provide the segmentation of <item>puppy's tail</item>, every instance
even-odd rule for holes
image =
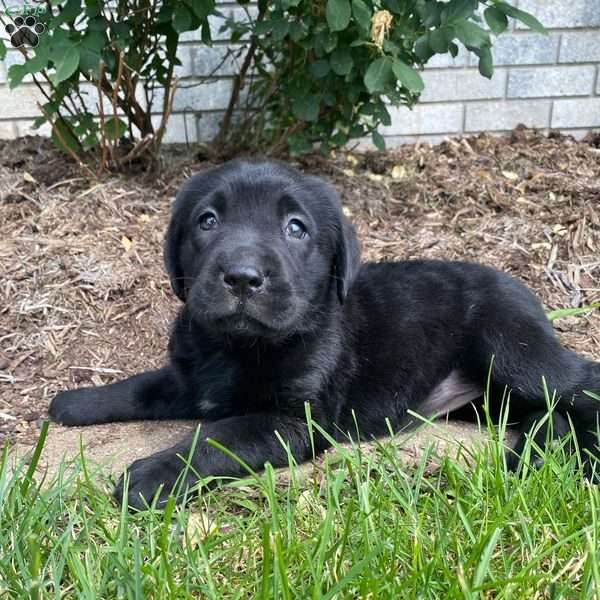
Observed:
[[[575,393],[570,395],[564,395],[565,400],[561,402],[561,406],[572,420],[579,448],[587,474],[596,482],[600,483],[600,363],[586,361],[583,370],[583,377]]]

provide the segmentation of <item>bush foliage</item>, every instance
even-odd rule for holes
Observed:
[[[493,73],[490,30],[496,36],[507,29],[509,17],[514,17],[537,31],[543,32],[544,28],[534,17],[503,1],[453,0],[444,2],[433,0],[330,0],[319,2],[304,0],[261,0],[258,5],[258,17],[250,23],[228,23],[236,38],[251,34],[247,72],[237,77],[249,79],[249,100],[239,93],[234,104],[244,113],[240,126],[235,131],[235,139],[268,151],[280,150],[287,144],[293,154],[311,150],[314,142],[319,142],[323,150],[345,145],[350,139],[371,135],[376,146],[383,149],[384,139],[377,131],[379,125],[390,125],[389,104],[413,106],[425,86],[418,70],[435,54],[457,55],[460,44],[478,57],[480,73],[489,79]]]
[[[435,53],[457,55],[460,44],[477,57],[481,75],[493,76],[492,37],[506,31],[510,16],[543,33],[543,26],[531,15],[502,0],[260,0],[256,6],[240,1],[250,19],[225,21],[233,43],[245,42],[243,61],[234,79],[230,100],[215,145],[231,150],[247,146],[273,155],[289,149],[294,155],[311,150],[317,142],[323,151],[342,146],[352,139],[370,135],[377,148],[385,145],[377,127],[390,124],[389,105],[414,105],[424,87],[419,71]],[[162,141],[176,86],[173,73],[180,33],[199,29],[202,42],[211,45],[209,16],[219,14],[213,0],[118,0],[108,3],[97,0],[69,0],[62,4],[51,0],[46,26],[48,31],[24,64],[11,66],[8,73],[11,88],[19,85],[27,75],[32,75],[46,96],[38,123],[51,122],[54,142],[73,155],[98,147],[102,150],[101,166],[116,164],[147,152],[153,155]],[[156,124],[151,117],[154,111],[161,115]],[[0,44],[0,59],[6,49]]]
[[[100,148],[100,167],[115,165],[144,155],[153,156],[163,137],[175,89],[173,73],[175,65],[180,64],[176,56],[180,33],[200,29],[203,42],[211,43],[208,16],[214,12],[214,0],[116,0],[112,2],[97,0],[68,0],[64,2],[48,0],[46,11],[40,13],[39,6],[33,6],[36,16],[44,21],[46,30],[35,49],[20,47],[26,58],[25,63],[12,65],[8,71],[9,86],[13,88],[21,84],[26,76],[32,76],[47,101],[40,106],[41,115],[34,125],[40,126],[45,120],[52,125],[52,138],[57,145],[74,156],[94,148]],[[161,115],[156,123],[152,118],[153,112]],[[7,48],[0,46],[0,59]]]

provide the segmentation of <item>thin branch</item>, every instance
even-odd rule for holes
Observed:
[[[64,148],[77,164],[81,168],[90,176],[94,179],[95,175],[83,162],[81,158],[69,147],[60,131],[56,126],[51,117],[48,113],[38,101],[37,106],[44,115],[49,123],[51,124],[53,132],[54,132],[62,144]]]

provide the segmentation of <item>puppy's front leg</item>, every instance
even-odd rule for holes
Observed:
[[[142,419],[192,418],[199,416],[194,403],[186,400],[178,391],[175,376],[170,366],[161,369],[140,374],[116,383],[102,386],[77,389],[61,392],[52,401],[49,408],[49,413],[52,420],[67,425],[87,425],[101,423]]]
[[[182,480],[177,489],[182,491],[198,482],[198,477],[217,476],[242,476],[248,474],[241,465],[208,443],[207,439],[213,439],[235,454],[255,471],[263,468],[265,462],[269,462],[275,467],[288,466],[288,454],[275,433],[276,430],[288,445],[292,455],[297,462],[302,462],[313,456],[306,422],[298,418],[271,414],[258,413],[248,415],[231,417],[202,425],[190,462],[186,464],[192,450],[194,436],[190,436],[175,446],[146,458],[135,461],[128,469],[129,482],[128,493],[129,506],[142,509],[146,503],[150,504],[159,489],[158,505],[164,504],[182,474]],[[124,480],[122,476],[115,490],[115,497],[121,502],[124,492]],[[324,449],[325,444],[321,437],[319,450]]]

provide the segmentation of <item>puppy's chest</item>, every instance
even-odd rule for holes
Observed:
[[[196,367],[194,374],[189,381],[188,386],[204,418],[217,419],[256,412],[279,410],[288,411],[303,407],[308,394],[314,398],[303,378],[299,378],[284,365],[269,361],[243,360],[232,360],[223,355],[219,355]]]

